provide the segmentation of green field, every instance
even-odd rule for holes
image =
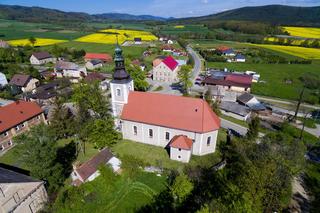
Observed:
[[[139,173],[130,179],[124,175],[118,176],[111,180],[110,181],[102,175],[93,181],[83,185],[78,188],[70,187],[65,187],[68,191],[68,197],[65,201],[62,197],[63,193],[59,195],[57,201],[54,206],[54,212],[96,212],[117,212],[121,213],[130,212],[134,212],[142,207],[151,203],[154,197],[162,191],[166,189],[166,176],[161,176],[159,177],[154,174],[141,172],[137,172]]]
[[[181,28],[177,28],[173,25],[164,25],[166,26],[161,26],[161,30],[160,30],[162,34],[173,35],[177,35],[187,33],[206,33],[211,31],[208,28],[203,25],[182,25],[185,26]]]
[[[253,85],[252,92],[259,95],[270,96],[287,99],[297,100],[300,92],[302,88],[302,82],[298,79],[305,73],[312,73],[320,77],[320,64],[317,63],[309,65],[295,64],[259,64],[237,63],[221,63],[209,62],[208,66],[212,68],[227,68],[230,70],[245,71],[249,70],[258,72],[261,76],[261,80],[266,81],[266,83],[254,83]],[[316,97],[316,94],[311,94],[311,91],[307,90],[304,97],[308,98],[308,96]],[[286,78],[292,80],[292,84],[286,84],[285,82]]]

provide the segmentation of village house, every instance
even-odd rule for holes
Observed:
[[[102,53],[86,53],[86,56],[85,54],[84,58],[86,62],[93,60],[99,60],[103,62],[104,63],[111,63],[112,61],[112,56],[108,54]]]
[[[13,138],[19,134],[23,133],[29,130],[30,128],[43,122],[45,122],[45,118],[42,110],[36,103],[32,102],[21,101],[17,101],[2,107],[0,107],[0,153],[12,147],[14,143]]]
[[[78,65],[72,62],[60,61],[58,61],[55,66],[54,71],[57,77],[60,78],[64,77],[69,78],[70,78],[71,81],[75,83],[79,82],[79,79],[81,79],[87,76],[87,71],[85,67],[81,67]]]
[[[239,104],[235,102],[223,101],[222,101],[219,106],[220,110],[221,110],[222,114],[235,118],[239,120],[247,121],[250,117],[251,116],[251,112],[249,108],[245,106]]]
[[[56,60],[55,58],[51,56],[48,52],[36,52],[32,54],[30,58],[30,63],[33,65],[42,65],[50,62],[54,63]]]
[[[39,86],[34,90],[33,90],[31,94],[27,95],[27,98],[31,101],[37,102],[40,106],[52,103],[52,102],[57,95],[58,95],[58,91],[57,90],[59,87],[59,83],[56,81]]]
[[[163,82],[172,83],[178,82],[178,74],[179,68],[178,63],[173,57],[169,56],[162,60],[158,58],[153,62],[153,80],[155,81],[159,81]]]
[[[10,169],[5,166],[0,166],[0,212],[25,213],[33,213],[41,211],[45,205],[48,200],[48,196],[45,187],[44,181],[36,180],[24,174],[16,172],[11,167]]]
[[[170,147],[170,155],[171,159],[184,162],[189,162],[191,154],[201,156],[215,152],[218,132],[220,125],[220,120],[205,100],[194,98],[184,97],[154,93],[138,92],[134,92],[133,81],[130,76],[126,71],[124,66],[121,47],[116,47],[116,67],[112,82],[110,84],[111,88],[112,106],[113,114],[116,119],[116,124],[121,131],[124,139],[135,141],[146,144],[163,147],[163,148]]]
[[[98,69],[102,67],[103,67],[103,62],[101,60],[93,59],[95,60],[91,60],[87,62],[86,63],[85,65],[87,69],[92,70]]]
[[[0,88],[1,88],[5,87],[8,83],[7,79],[5,74],[0,72]]]
[[[217,53],[218,53],[224,56],[232,57],[236,56],[236,55],[235,51],[231,48],[224,46],[220,46],[222,47],[219,47],[216,49]]]
[[[134,37],[134,44],[138,45],[142,44],[142,39],[140,37],[136,37],[135,39]]]
[[[106,165],[110,166],[114,172],[119,173],[120,173],[121,169],[121,161],[117,158],[106,148],[102,150],[96,155],[88,161],[80,165],[74,165],[73,171],[71,175],[72,181],[73,179],[72,185],[77,186],[81,185],[83,183],[92,181],[100,175],[99,168],[99,166]]]
[[[212,71],[210,76],[206,77],[202,83],[206,85],[221,86],[227,91],[232,91],[240,93],[246,92],[250,92],[251,90],[252,80],[252,76],[243,74],[238,74],[229,72],[225,72],[215,71],[213,73]]]
[[[104,91],[105,91],[109,89],[110,81],[108,78],[110,76],[108,76],[104,73],[92,72],[90,73],[86,76],[84,80],[87,82],[91,82],[98,81],[100,84],[100,88]]]
[[[0,40],[0,48],[9,48],[10,46],[6,41],[2,40]]]
[[[19,88],[23,92],[30,92],[36,88],[40,83],[38,79],[34,78],[33,79],[30,75],[20,74],[15,74],[12,78],[9,83],[11,85],[13,85]]]
[[[235,62],[239,62],[243,63],[246,62],[246,57],[245,56],[241,54],[237,54],[234,59]]]

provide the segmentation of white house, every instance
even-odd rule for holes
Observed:
[[[51,56],[48,52],[35,52],[37,53],[33,53],[30,58],[30,63],[33,65],[40,65],[45,64],[51,62],[53,63],[57,60]]]
[[[85,65],[87,69],[92,70],[100,68],[103,66],[103,62],[99,60],[91,60],[85,63],[87,64]]]
[[[5,75],[6,74],[4,74],[0,72],[0,88],[1,88],[7,85],[8,83],[7,79]]]
[[[246,57],[245,56],[241,54],[237,54],[234,59],[236,63],[237,62],[242,62],[242,63],[246,62]]]
[[[179,64],[172,56],[169,56],[164,59],[165,60],[155,59],[155,60],[153,64],[153,80],[156,81],[166,82],[171,83],[178,82],[178,78]]]
[[[15,74],[12,78],[9,83],[11,85],[17,86],[19,88],[24,92],[30,92],[39,86],[40,83],[38,79],[33,78],[29,75],[19,74]]]
[[[99,168],[99,166],[103,165],[107,165],[111,167],[113,171],[119,173],[121,168],[121,161],[117,158],[106,148],[105,148],[92,158],[88,161],[78,166],[79,165],[74,165],[73,171],[71,175],[72,181],[73,179],[72,185],[78,186],[85,182],[89,182],[92,181],[100,175]]]
[[[117,124],[123,135],[122,138],[142,143],[162,147],[170,147],[171,151],[171,159],[184,162],[188,162],[191,154],[200,156],[215,152],[218,132],[220,125],[220,120],[206,101],[201,99],[161,94],[156,93],[138,92],[133,92],[133,81],[124,68],[124,61],[121,49],[117,46],[116,53],[116,67],[113,80],[110,84],[113,110],[113,113],[117,120]]]
[[[81,79],[87,76],[87,71],[85,67],[81,67],[76,64],[72,62],[60,61],[58,61],[55,66],[54,71],[57,77],[60,78],[64,77],[76,79]]]

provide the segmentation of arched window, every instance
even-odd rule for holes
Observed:
[[[116,91],[117,96],[121,96],[121,91],[122,90],[118,89]]]

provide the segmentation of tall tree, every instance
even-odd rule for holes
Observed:
[[[187,197],[190,194],[194,187],[193,184],[185,174],[180,174],[182,175],[177,176],[174,181],[172,186],[171,187],[171,192],[174,199],[176,200],[177,204],[181,204]]]
[[[39,179],[47,181],[48,186],[50,192],[52,192],[62,185],[63,180],[62,175],[62,165],[57,162],[57,144],[49,126],[42,124],[32,128],[28,133],[18,136],[15,140],[18,145],[19,143],[21,147],[20,151],[23,161],[29,168],[32,176]]]
[[[127,70],[130,75],[134,81],[134,86],[135,90],[140,91],[146,91],[148,89],[149,85],[149,84],[146,80],[146,72],[141,70],[139,66],[133,65],[127,65]]]
[[[259,130],[260,120],[258,116],[253,116],[253,117],[250,122],[249,124],[249,128],[246,136],[247,136],[248,139],[252,140],[257,138],[259,134]]]
[[[192,67],[190,66],[182,66],[178,73],[178,77],[182,86],[183,93],[184,95],[188,95],[189,93],[189,91],[193,84],[191,80],[192,76]]]

